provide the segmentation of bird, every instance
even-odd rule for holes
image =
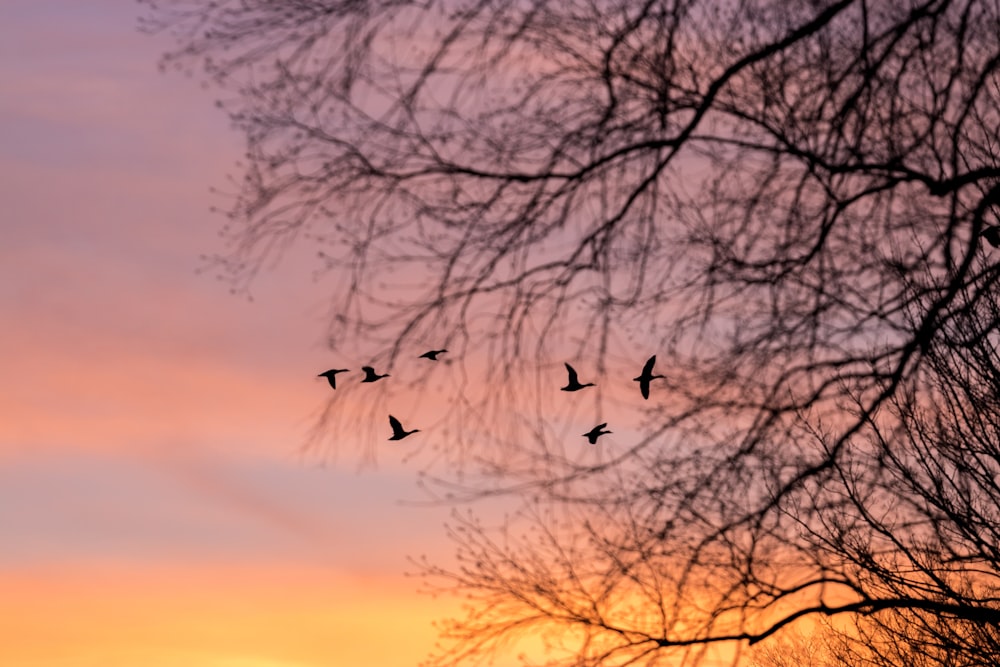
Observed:
[[[594,383],[586,383],[582,384],[579,382],[577,373],[574,368],[565,362],[565,366],[568,372],[568,381],[567,386],[561,388],[562,391],[569,391],[567,392],[577,391],[586,387],[595,386]]]
[[[648,400],[649,396],[649,385],[652,380],[666,377],[662,375],[653,374],[652,371],[657,357],[653,354],[646,362],[640,375],[632,380],[639,382],[640,390],[644,399]]]
[[[980,235],[984,237],[989,244],[994,248],[1000,247],[1000,226],[995,225],[991,225],[986,227],[981,231]]]
[[[336,389],[336,382],[335,378],[336,374],[348,371],[350,369],[331,369],[317,375],[320,377],[325,377],[328,381],[330,385],[333,389]]]
[[[419,429],[415,429],[408,431],[404,430],[402,424],[393,416],[389,414],[389,422],[392,429],[393,433],[389,440],[400,440],[414,433],[419,431]]]
[[[437,361],[437,355],[447,352],[447,349],[441,349],[437,350],[431,350],[420,355],[418,358],[425,358],[433,361]]]
[[[360,382],[364,383],[369,382],[374,382],[385,377],[389,377],[389,374],[377,374],[373,367],[367,366],[363,366],[362,369],[365,373],[365,378]]]
[[[603,430],[607,425],[607,423],[602,423],[592,428],[588,433],[581,434],[588,439],[589,443],[593,445],[597,443],[597,441],[600,436],[612,433],[610,430]]]

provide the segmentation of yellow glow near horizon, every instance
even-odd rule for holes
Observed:
[[[282,660],[264,659],[252,657],[226,657],[213,660],[211,663],[199,663],[209,667],[312,667],[303,663],[297,662],[293,663],[286,660]]]
[[[452,611],[445,604],[414,592],[413,582],[399,577],[361,577],[293,566],[229,567],[216,565],[184,568],[77,568],[72,570],[0,573],[0,664],[22,667],[322,667],[353,664],[388,667],[419,663],[433,648],[435,633],[430,621]]]

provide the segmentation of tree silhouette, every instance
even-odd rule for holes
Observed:
[[[385,349],[388,367],[418,346],[446,344],[458,366],[443,453],[466,471],[461,481],[440,479],[457,501],[502,493],[524,500],[521,513],[499,529],[458,513],[452,532],[460,555],[457,567],[424,564],[431,581],[472,596],[468,615],[445,627],[440,664],[464,664],[525,633],[552,637],[553,665],[683,664],[705,657],[712,646],[754,644],[807,616],[856,618],[871,647],[892,640],[902,655],[945,655],[963,665],[995,654],[1000,564],[1000,384],[998,354],[997,256],[988,244],[1000,207],[1000,5],[980,0],[796,0],[464,0],[312,0],[308,2],[149,0],[145,29],[172,31],[181,44],[164,65],[203,69],[230,97],[220,103],[247,137],[247,158],[229,214],[230,253],[216,259],[237,289],[244,289],[265,264],[297,241],[315,244],[321,267],[336,273],[330,345]],[[612,380],[627,384],[649,351],[665,375],[625,436],[616,415],[614,442],[581,455],[579,436],[563,439],[551,394],[566,359],[596,370],[595,411],[627,409]]]
[[[827,626],[820,626],[808,634],[788,631],[777,636],[771,642],[760,645],[753,650],[747,661],[748,667],[800,667],[806,665],[813,667],[842,667],[851,664],[842,646],[835,642],[843,635]]]

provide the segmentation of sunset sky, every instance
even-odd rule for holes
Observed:
[[[996,263],[997,9],[982,4],[826,3],[381,3],[364,0],[0,0],[0,667],[507,667],[580,665],[687,667],[790,664],[806,653],[834,661],[976,658],[995,648],[991,593],[1000,566],[988,540],[995,485],[993,352]],[[392,373],[385,382],[361,382],[363,365]],[[319,372],[347,368],[334,390]],[[446,347],[439,362],[419,354]]]
[[[221,249],[211,186],[222,186],[240,154],[241,140],[197,80],[159,73],[155,63],[170,41],[137,33],[138,5],[120,0],[4,0],[0,5],[0,188],[2,196],[0,259],[0,368],[4,373],[0,404],[0,664],[22,667],[310,667],[346,665],[398,667],[419,662],[434,644],[432,622],[453,603],[418,594],[406,556],[450,554],[441,529],[448,510],[399,504],[418,495],[414,470],[391,448],[380,454],[377,466],[359,466],[356,442],[338,442],[336,458],[300,450],[329,389],[315,373],[349,361],[333,357],[324,345],[324,284],[311,278],[313,268],[287,261],[258,280],[252,301],[230,294],[198,258]]]

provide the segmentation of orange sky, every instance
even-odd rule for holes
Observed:
[[[135,665],[150,667],[189,665],[212,667],[317,667],[329,665],[415,665],[414,655],[433,648],[428,613],[446,613],[447,607],[407,593],[394,582],[333,572],[326,567],[291,568],[284,562],[273,567],[216,565],[164,566],[115,566],[20,570],[0,576],[0,625],[2,629],[4,663],[21,667]]]
[[[155,61],[168,42],[136,33],[136,5],[122,1],[6,0],[0,4],[0,225],[4,234],[0,249],[0,369],[0,664],[22,667],[310,667],[337,665],[401,667],[422,661],[435,639],[431,624],[450,603],[416,594],[418,582],[405,576],[408,555],[450,555],[441,527],[447,510],[401,506],[398,500],[417,497],[415,470],[400,463],[406,446],[381,451],[378,467],[358,471],[358,442],[341,438],[335,461],[298,453],[330,390],[314,373],[342,362],[324,349],[326,284],[312,282],[312,267],[288,262],[259,280],[252,303],[232,295],[208,273],[197,273],[200,254],[220,251],[210,186],[222,185],[241,149],[241,140],[196,81],[158,74]]]
[[[333,366],[357,368],[368,360],[337,359],[325,346],[329,277],[315,281],[315,264],[288,259],[254,283],[254,301],[234,296],[208,272],[199,273],[199,255],[221,251],[211,186],[223,186],[243,143],[197,80],[157,72],[157,57],[170,43],[136,33],[136,5],[118,0],[0,1],[0,162],[0,312],[5,317],[0,335],[0,489],[0,664],[22,667],[304,667],[351,665],[405,667],[423,660],[436,639],[431,624],[455,603],[417,594],[407,557],[428,554],[436,563],[452,555],[442,529],[448,509],[400,505],[399,500],[419,498],[413,442],[388,443],[387,398],[380,393],[354,416],[355,393],[340,392],[324,447],[302,454],[310,428],[332,394],[317,372]],[[555,425],[556,440],[582,444],[582,433],[593,425],[593,406],[635,389],[629,374],[574,401]],[[448,413],[426,390],[396,414],[414,427],[413,415]],[[598,458],[629,436],[616,423],[604,449],[583,447],[573,455]],[[537,400],[561,401],[565,371],[554,361],[552,395]],[[375,452],[379,466],[359,468],[362,454]],[[411,359],[398,370],[402,374],[428,365]]]

